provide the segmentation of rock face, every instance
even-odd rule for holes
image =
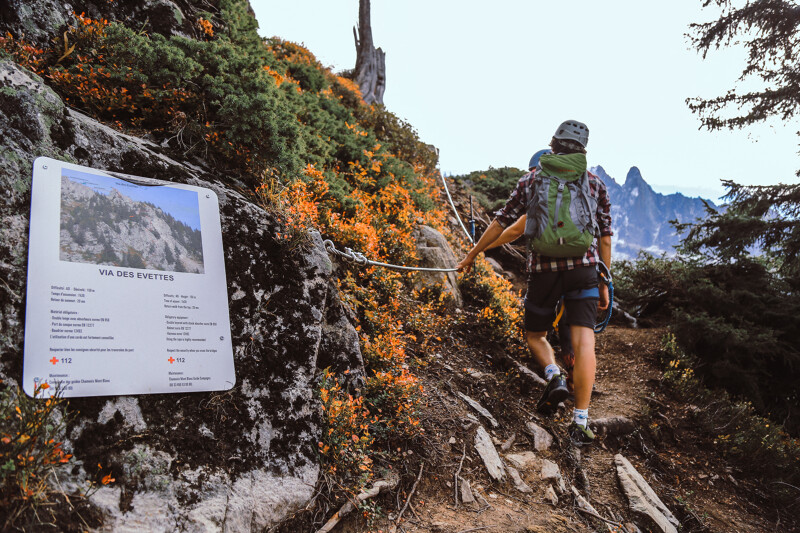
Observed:
[[[660,531],[666,533],[676,533],[680,523],[663,503],[650,486],[638,472],[624,456],[618,453],[615,457],[615,461],[619,482],[629,502],[630,507],[648,531]]]
[[[24,36],[26,40],[40,46],[47,45],[50,38],[54,35],[60,35],[68,25],[74,24],[73,12],[82,13],[94,19],[118,20],[128,22],[131,26],[142,27],[142,21],[147,21],[147,30],[167,36],[174,35],[198,37],[200,30],[196,22],[203,12],[209,9],[214,9],[211,3],[198,4],[185,0],[128,0],[124,2],[97,2],[82,0],[59,1],[55,0],[5,0],[0,6],[0,26],[17,38]]]
[[[78,467],[58,475],[65,487],[74,487],[97,474],[97,463],[117,481],[99,490],[91,499],[104,513],[104,530],[257,531],[274,524],[310,500],[319,474],[315,450],[321,423],[313,392],[317,368],[330,366],[339,373],[348,370],[354,384],[363,379],[363,365],[356,332],[330,278],[331,264],[318,235],[312,234],[310,245],[291,250],[272,237],[280,228],[279,222],[231,186],[236,180],[200,166],[169,159],[156,145],[120,133],[68,108],[40,79],[10,62],[0,61],[0,186],[0,295],[0,377],[6,385],[19,381],[22,371],[25,284],[32,161],[42,155],[95,168],[208,187],[219,196],[237,384],[230,392],[73,399],[68,404],[76,419],[69,425],[65,445],[75,456]]]

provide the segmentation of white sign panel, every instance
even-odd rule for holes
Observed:
[[[48,383],[44,396],[58,388],[65,397],[142,394],[226,390],[233,387],[235,380],[218,200],[213,190],[153,180],[121,179],[96,170],[41,157],[34,162],[29,243],[23,385],[25,392],[32,396],[37,385]]]

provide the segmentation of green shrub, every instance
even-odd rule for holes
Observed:
[[[708,390],[694,373],[700,361],[682,350],[674,334],[668,334],[663,340],[660,355],[666,381],[682,400],[701,407],[692,411],[692,416],[698,427],[711,437],[718,448],[726,457],[753,477],[770,483],[772,494],[782,503],[790,503],[796,496],[786,484],[797,486],[800,481],[800,440],[791,437],[781,425],[758,414],[750,402],[737,400],[723,390]]]
[[[758,412],[775,420],[783,420],[788,431],[795,435],[800,429],[800,417],[792,409],[799,399],[796,384],[800,367],[800,349],[796,342],[796,333],[800,328],[800,303],[789,286],[771,270],[763,259],[743,258],[731,263],[703,263],[679,257],[673,259],[652,257],[642,254],[636,263],[626,262],[615,267],[618,296],[634,313],[645,318],[668,321],[674,328],[677,341],[684,350],[696,356],[698,363],[696,370],[708,386],[725,390],[750,401]]]
[[[520,179],[526,172],[513,167],[503,167],[498,169],[491,167],[485,171],[475,171],[465,175],[454,176],[453,179],[458,180],[463,183],[465,187],[486,210],[494,211],[503,206]]]

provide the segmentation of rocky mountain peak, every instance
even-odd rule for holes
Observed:
[[[624,185],[625,189],[631,189],[635,187],[643,186],[652,191],[652,189],[646,182],[642,176],[641,172],[638,167],[633,166],[628,171]]]
[[[690,222],[705,216],[703,200],[699,198],[691,198],[679,193],[665,195],[655,192],[645,179],[637,166],[631,166],[622,186],[599,165],[589,169],[604,181],[607,187],[612,206],[612,225],[614,232],[614,256],[618,258],[633,258],[642,250],[657,254],[665,253],[674,255],[674,247],[680,243],[681,237],[669,222],[676,219],[681,222]]]

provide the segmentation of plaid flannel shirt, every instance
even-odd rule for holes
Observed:
[[[521,178],[504,207],[495,213],[496,219],[501,226],[505,228],[527,213],[527,207],[531,200],[533,190],[541,181],[533,171],[528,173]],[[569,270],[582,266],[592,266],[597,264],[600,260],[598,252],[598,241],[596,238],[585,255],[580,257],[554,258],[543,256],[534,252],[529,249],[527,266],[529,272],[548,272]],[[610,202],[606,186],[598,176],[588,172],[590,191],[593,197],[597,198],[598,204],[595,216],[599,229],[599,236],[609,236],[613,235],[611,227]]]

